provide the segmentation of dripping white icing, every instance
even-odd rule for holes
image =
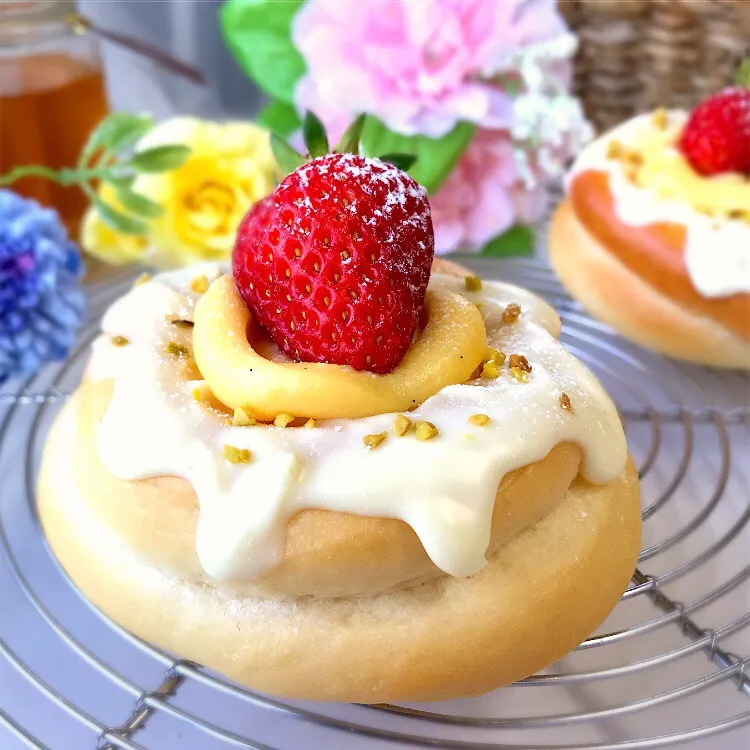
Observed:
[[[455,577],[473,574],[484,566],[496,489],[505,473],[542,459],[553,447],[566,440],[580,444],[584,450],[583,475],[592,482],[605,483],[617,477],[624,468],[627,447],[616,409],[595,378],[552,337],[560,323],[551,308],[530,293],[508,285],[486,282],[481,292],[467,292],[461,279],[433,274],[430,285],[447,287],[482,305],[489,345],[506,352],[524,354],[533,367],[529,383],[516,382],[505,367],[500,378],[444,388],[409,415],[438,425],[440,436],[427,442],[392,436],[373,452],[364,448],[363,435],[391,430],[395,415],[387,414],[356,420],[325,420],[314,429],[230,426],[194,401],[191,394],[197,382],[180,378],[181,362],[163,351],[167,342],[177,337],[176,329],[164,319],[190,319],[198,296],[190,290],[190,280],[202,272],[213,278],[222,270],[217,266],[204,266],[162,275],[132,290],[109,310],[103,321],[103,335],[95,342],[88,378],[97,380],[114,378],[114,395],[97,433],[99,456],[109,472],[123,480],[165,475],[181,476],[192,484],[200,505],[196,551],[207,573],[217,580],[256,579],[282,559],[287,520],[300,509],[310,507],[404,520],[414,528],[433,562]],[[251,449],[254,459],[251,464],[233,465],[222,457],[224,444]],[[523,311],[518,323],[502,326],[499,313],[510,301],[519,303]],[[482,428],[466,421],[473,413],[486,413],[492,421]],[[560,408],[561,393],[568,394],[575,413]],[[110,340],[113,335],[127,336],[131,344],[117,347]]]

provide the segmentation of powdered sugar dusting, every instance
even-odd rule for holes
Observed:
[[[305,187],[309,186],[312,175],[327,175],[332,162],[336,164],[336,171],[357,180],[358,187],[370,195],[375,195],[374,185],[383,184],[388,189],[382,211],[376,210],[376,215],[389,218],[395,206],[404,207],[408,197],[416,200],[420,209],[405,219],[425,227],[430,214],[426,189],[397,167],[380,159],[364,157],[356,154],[329,154],[315,159],[296,171],[295,175]]]

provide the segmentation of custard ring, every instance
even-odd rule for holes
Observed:
[[[445,290],[427,292],[425,303],[428,316],[427,324],[402,361],[390,374],[379,376],[345,367],[321,363],[276,362],[265,358],[255,350],[247,334],[252,315],[238,292],[231,276],[225,275],[214,282],[196,306],[193,335],[194,356],[201,372],[212,392],[222,403],[232,408],[249,409],[258,420],[270,421],[280,414],[320,419],[331,418],[360,418],[382,413],[405,411],[416,406],[446,386],[467,381],[480,363],[486,344],[486,336],[481,314],[466,298]]]

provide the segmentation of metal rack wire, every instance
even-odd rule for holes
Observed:
[[[662,747],[693,741],[697,748],[746,748],[750,739],[750,428],[750,386],[746,376],[678,365],[624,343],[570,302],[545,266],[528,261],[483,262],[468,261],[486,277],[501,277],[539,291],[562,312],[565,344],[593,368],[617,401],[644,484],[644,548],[630,588],[603,628],[562,661],[515,686],[475,699],[420,706],[308,704],[279,700],[244,690],[196,664],[178,660],[128,634],[92,608],[76,590],[48,552],[36,521],[34,484],[41,447],[51,418],[76,383],[103,309],[129,282],[128,277],[92,290],[89,320],[71,360],[0,394],[0,747],[77,748],[148,750],[246,748],[261,750],[434,747],[473,750],[520,748],[594,750]]]

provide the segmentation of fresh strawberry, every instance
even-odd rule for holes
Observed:
[[[697,172],[706,176],[729,172],[750,173],[750,88],[737,86],[726,89],[704,101],[694,109],[682,133],[679,144],[680,150]]]
[[[265,327],[281,350],[294,360],[349,365],[356,369],[386,374],[400,362],[412,342],[420,319],[434,251],[434,235],[426,191],[403,171],[389,163],[352,154],[332,153],[315,158],[286,177],[273,194],[253,207],[244,218],[238,231],[233,257],[234,274],[238,290],[261,325]]]

